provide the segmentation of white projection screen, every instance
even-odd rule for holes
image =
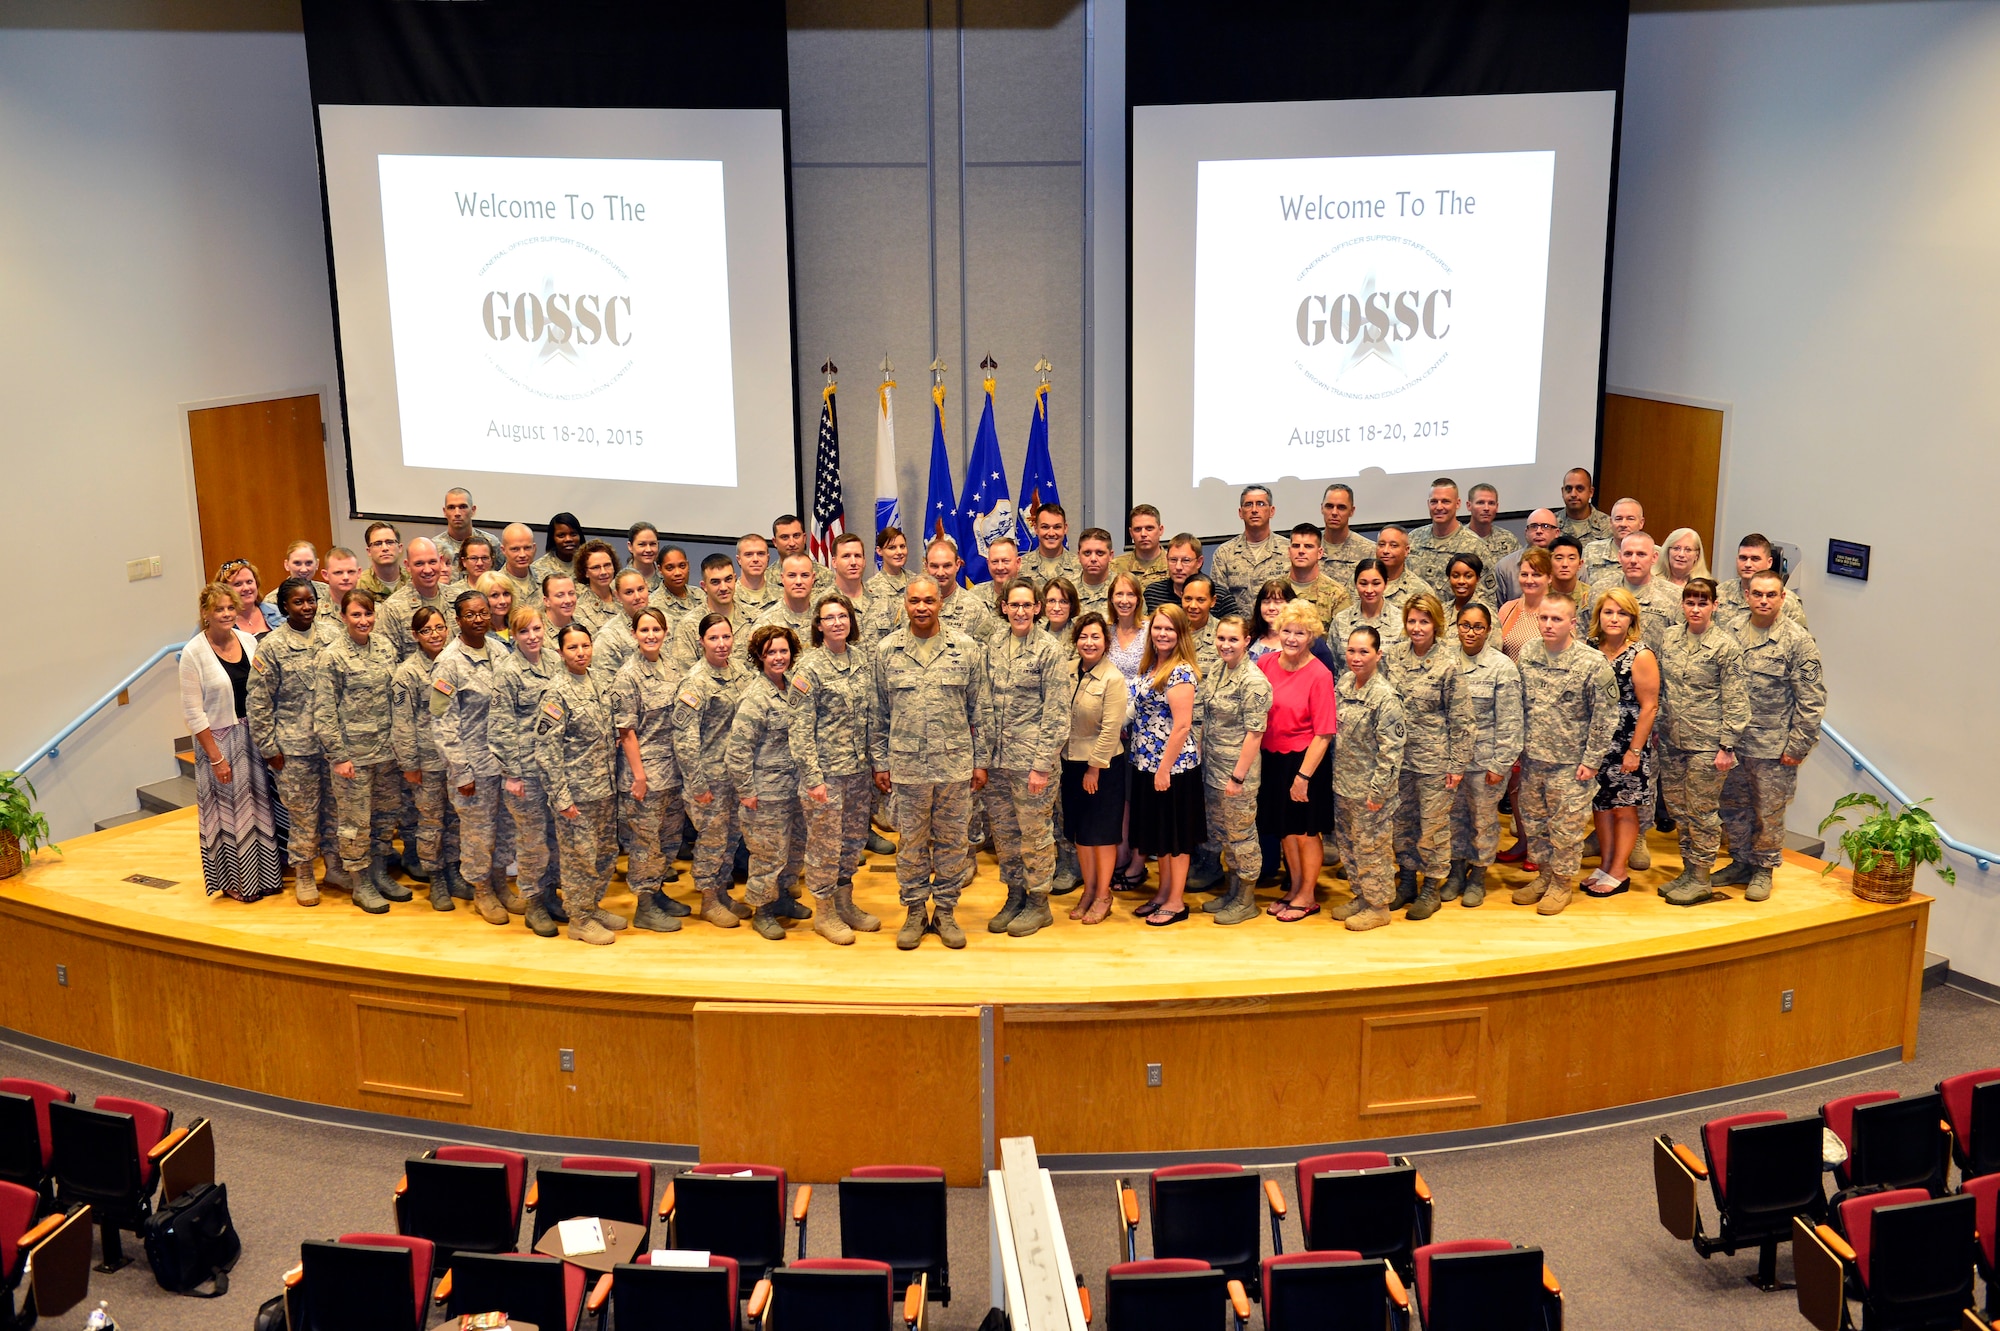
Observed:
[[[1359,525],[1425,520],[1429,481],[1438,476],[1496,485],[1506,512],[1553,503],[1564,469],[1593,462],[1598,414],[1616,93],[1593,92],[1133,107],[1131,147],[1131,493],[1160,506],[1169,529],[1231,533],[1241,486],[1270,483],[1281,517],[1315,517],[1325,485],[1340,480],[1355,487]]]
[[[435,516],[449,486],[471,489],[485,525],[573,510],[587,527],[620,528],[639,516],[680,537],[730,539],[796,502],[795,429],[784,132],[779,109],[711,110],[324,105],[319,108],[354,506],[362,514]]]

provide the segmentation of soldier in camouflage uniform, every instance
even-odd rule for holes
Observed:
[[[706,608],[702,613],[685,616],[674,626],[670,654],[672,661],[685,673],[703,658],[703,650],[699,635],[701,621],[709,614],[727,615],[731,625],[736,664],[741,665],[747,661],[748,641],[756,617],[738,598],[739,589],[733,567],[726,556],[713,554],[704,559],[701,569]]]
[[[872,600],[900,601],[903,591],[913,574],[908,567],[910,548],[908,538],[899,528],[888,527],[877,533],[875,545],[880,569],[867,579],[865,589]]]
[[[1402,528],[1392,526],[1383,528],[1377,539],[1377,558],[1381,565],[1385,584],[1382,602],[1390,609],[1399,631],[1403,608],[1418,595],[1426,594],[1443,601],[1437,588],[1408,569],[1407,560],[1409,536]]]
[[[1569,905],[1596,789],[1596,776],[1610,751],[1619,711],[1620,692],[1611,668],[1600,652],[1573,640],[1573,604],[1551,591],[1536,612],[1540,636],[1523,647],[1517,663],[1524,689],[1525,755],[1516,806],[1529,847],[1527,856],[1541,867],[1538,878],[1512,894],[1514,904],[1537,904],[1538,914],[1555,915]]]
[[[616,802],[613,787],[616,740],[609,703],[597,680],[590,675],[591,636],[585,627],[573,624],[560,632],[556,645],[564,669],[544,692],[535,724],[535,760],[557,829],[562,899],[570,920],[566,933],[572,940],[607,946],[629,921],[601,908],[617,855]]]
[[[1611,532],[1607,537],[1586,541],[1583,546],[1583,562],[1582,579],[1585,584],[1594,586],[1600,583],[1615,582],[1622,576],[1621,546],[1626,537],[1644,531],[1645,521],[1643,507],[1635,500],[1627,498],[1615,502],[1611,511]]]
[[[853,877],[862,859],[875,795],[870,754],[875,698],[873,674],[868,655],[852,644],[857,614],[845,594],[836,591],[821,600],[815,612],[814,646],[802,656],[793,674],[789,704],[789,746],[796,769],[806,824],[805,882],[819,905],[813,916],[815,932],[837,945],[852,945],[854,933],[879,931],[880,919],[855,905]]]
[[[339,848],[344,870],[354,883],[354,903],[368,913],[386,913],[389,901],[409,901],[411,890],[387,875],[386,858],[401,797],[390,741],[390,682],[397,663],[390,643],[374,635],[375,605],[373,595],[358,590],[348,596],[342,617],[347,632],[320,652],[314,675],[313,731],[328,762],[339,827]]]
[[[1362,559],[1376,558],[1375,542],[1348,529],[1355,510],[1354,496],[1350,487],[1337,483],[1326,487],[1322,498],[1321,559],[1322,571],[1330,575],[1343,587],[1352,588],[1357,566]],[[1336,648],[1335,654],[1338,658],[1343,653]]]
[[[1334,615],[1325,635],[1334,652],[1339,676],[1346,673],[1345,644],[1356,628],[1373,628],[1384,647],[1403,635],[1402,612],[1385,601],[1386,577],[1379,560],[1369,557],[1356,565],[1354,584],[1357,601]]]
[[[1735,752],[1750,715],[1741,646],[1713,622],[1716,596],[1713,580],[1692,577],[1682,591],[1686,621],[1668,629],[1659,657],[1661,676],[1661,794],[1677,826],[1683,863],[1682,872],[1659,889],[1663,899],[1674,905],[1693,905],[1712,898],[1710,878],[1720,839],[1719,807],[1726,773],[1737,764]]]
[[[1748,619],[1738,634],[1750,716],[1738,742],[1736,767],[1727,774],[1722,789],[1721,822],[1729,841],[1732,863],[1711,877],[1715,885],[1745,884],[1747,901],[1764,901],[1770,896],[1773,870],[1782,862],[1785,813],[1796,789],[1797,769],[1818,742],[1827,697],[1818,647],[1809,633],[1783,614],[1784,581],[1774,572],[1762,572],[1750,578]]]
[[[814,589],[814,578],[818,566],[805,554],[784,557],[779,574],[781,594],[778,600],[768,607],[757,617],[753,628],[774,625],[789,628],[797,639],[803,641],[810,635],[813,605],[817,599]]]
[[[737,542],[737,574],[734,586],[734,600],[746,616],[746,622],[752,624],[778,599],[781,593],[777,571],[771,567],[772,549],[769,541],[759,534],[750,533]],[[747,653],[747,629],[741,636],[740,651]],[[708,581],[708,562],[704,560],[703,569],[705,589]]]
[[[1253,891],[1264,867],[1256,817],[1261,775],[1260,744],[1272,702],[1272,690],[1261,669],[1247,661],[1248,629],[1240,614],[1213,621],[1214,667],[1202,669],[1193,713],[1203,756],[1205,814],[1211,838],[1228,856],[1223,893],[1206,906],[1219,925],[1233,925],[1254,918],[1258,913]]]
[[[799,773],[790,750],[789,670],[797,648],[796,634],[785,625],[766,625],[753,631],[749,655],[759,668],[756,681],[746,684],[732,723],[723,761],[737,777],[742,831],[751,862],[745,898],[752,909],[751,925],[760,936],[777,942],[785,939],[782,917],[813,918],[806,908],[786,909],[804,868],[806,828],[800,801]]]
[[[685,813],[679,768],[672,747],[671,714],[682,676],[664,652],[669,616],[655,605],[641,609],[633,624],[635,648],[610,685],[610,702],[620,747],[617,774],[619,813],[628,849],[628,880],[638,903],[632,922],[636,927],[661,932],[677,931],[690,908],[666,895],[661,884],[679,879],[672,861],[683,838]]]
[[[444,560],[434,543],[427,538],[416,538],[409,543],[406,558],[408,575],[380,607],[376,632],[383,635],[395,650],[399,662],[408,659],[418,650],[411,622],[418,608],[429,607],[443,614],[449,609],[443,593]]]
[[[1287,576],[1289,565],[1289,540],[1272,532],[1274,508],[1268,487],[1252,484],[1240,492],[1238,514],[1245,528],[1241,534],[1223,543],[1210,559],[1209,574],[1214,584],[1218,614],[1239,614],[1248,621],[1256,609],[1254,603],[1256,592],[1265,582]]]
[[[700,590],[689,586],[689,560],[686,552],[678,546],[668,546],[662,550],[659,561],[660,582],[649,590],[649,603],[662,610],[665,614],[669,632],[684,618],[702,613],[704,602]]]
[[[430,703],[437,659],[449,637],[443,614],[427,605],[418,607],[410,629],[418,649],[398,666],[391,680],[391,742],[404,783],[412,795],[417,816],[415,854],[430,885],[432,908],[450,911],[457,886],[457,819],[448,806],[445,759],[436,746]],[[497,922],[505,923],[504,908]],[[463,895],[473,895],[468,885]]]
[[[513,596],[513,609],[527,606],[540,607],[542,603],[540,579],[533,569],[535,540],[532,530],[524,524],[514,522],[502,530],[500,550],[504,560],[497,570],[507,581]]]
[[[1494,525],[1500,506],[1497,489],[1490,484],[1482,482],[1472,486],[1467,496],[1468,527],[1484,546],[1481,555],[1483,570],[1481,588],[1483,597],[1489,605],[1497,607],[1501,600],[1498,588],[1497,571],[1501,561],[1522,547],[1520,539],[1507,529]]]
[[[1324,571],[1321,561],[1322,544],[1320,530],[1310,523],[1297,525],[1289,536],[1287,581],[1296,598],[1312,604],[1319,613],[1322,623],[1331,624],[1339,613],[1349,607],[1352,602],[1348,587]],[[1247,595],[1254,597],[1256,589],[1252,588]]]
[[[1494,616],[1486,606],[1476,603],[1461,614],[1457,628],[1456,679],[1452,688],[1450,730],[1452,756],[1447,784],[1453,786],[1452,863],[1440,899],[1448,901],[1457,896],[1466,908],[1482,905],[1486,890],[1486,871],[1495,861],[1499,835],[1498,805],[1507,788],[1508,776],[1522,749],[1524,720],[1522,686],[1518,667],[1499,650],[1487,644]]]
[[[1336,704],[1341,728],[1333,752],[1333,783],[1337,807],[1336,842],[1353,895],[1331,913],[1350,930],[1363,931],[1391,923],[1395,889],[1394,830],[1401,785],[1400,774],[1407,734],[1401,701],[1380,670],[1379,636],[1365,628],[1354,630],[1341,644],[1349,667],[1337,684]]]
[[[1112,561],[1110,536],[1100,528],[1090,528],[1080,535],[1077,551],[1080,572],[1075,582],[1078,593],[1077,615],[1095,612],[1110,620],[1109,599],[1114,576],[1110,570]]]
[[[900,895],[908,915],[896,941],[902,950],[917,948],[927,927],[935,930],[948,947],[964,947],[966,938],[955,920],[955,905],[975,870],[968,841],[972,794],[985,785],[992,746],[991,707],[984,650],[971,638],[943,627],[938,620],[940,595],[937,583],[928,577],[913,579],[905,591],[906,625],[883,639],[875,655],[876,721],[869,738],[876,785],[892,794],[900,840],[897,862]],[[935,901],[934,913],[926,920],[926,900]]]
[[[1047,503],[1041,505],[1030,514],[1036,540],[1035,547],[1023,555],[1020,573],[1032,580],[1038,591],[1045,591],[1048,583],[1059,578],[1068,578],[1073,585],[1081,579],[1082,569],[1077,556],[1068,547],[1067,513],[1059,504]]]
[[[1775,546],[1762,533],[1749,533],[1739,543],[1736,559],[1737,578],[1722,582],[1719,587],[1715,622],[1737,636],[1749,618],[1749,581],[1757,573],[1775,570]],[[1782,602],[1781,613],[1803,629],[1810,629],[1800,598],[1787,586]]]
[[[804,520],[796,514],[783,514],[774,520],[772,527],[772,560],[778,573],[782,573],[783,561],[794,556],[805,556],[812,568],[812,584],[809,595],[811,601],[816,604],[820,597],[834,588],[833,571],[827,566],[819,563],[810,556]]]
[[[273,769],[276,792],[289,816],[288,857],[295,872],[295,897],[302,906],[317,906],[320,897],[311,866],[322,851],[320,831],[330,800],[327,766],[312,725],[314,666],[323,644],[316,631],[320,602],[309,580],[293,577],[280,586],[276,603],[285,617],[257,645],[246,695],[246,717],[254,744]],[[338,851],[327,846],[327,876],[332,886],[351,885],[340,868]]]
[[[1447,779],[1453,768],[1449,731],[1458,667],[1454,652],[1441,640],[1443,611],[1434,597],[1417,597],[1404,610],[1405,635],[1387,645],[1380,670],[1402,704],[1406,738],[1401,765],[1394,838],[1399,874],[1395,906],[1408,904],[1407,919],[1420,922],[1436,912],[1450,867],[1452,791]]]
[[[1038,595],[1032,582],[1019,577],[1002,588],[1007,625],[987,645],[987,668],[991,697],[994,749],[983,797],[997,862],[1008,893],[1006,901],[988,924],[989,931],[1025,938],[1053,922],[1048,904],[1055,864],[1053,821],[1059,782],[1059,763],[1069,724],[1066,659],[1052,637],[1037,624]]]
[[[491,608],[483,594],[464,594],[454,606],[459,632],[438,656],[427,701],[437,747],[446,764],[445,783],[459,825],[458,876],[472,888],[475,909],[488,923],[506,924],[510,915],[525,914],[526,902],[507,882],[500,838],[502,809],[502,775],[490,741],[497,661],[505,654],[494,649],[490,638]]]
[[[1456,481],[1440,477],[1431,487],[1428,501],[1431,523],[1417,528],[1409,534],[1410,544],[1408,562],[1411,571],[1439,593],[1448,587],[1447,568],[1450,558],[1456,554],[1486,555],[1486,543],[1459,521],[1460,494]]]
[[[1582,468],[1574,468],[1565,474],[1561,486],[1563,508],[1559,521],[1562,534],[1574,537],[1582,544],[1613,536],[1611,516],[1592,507],[1594,484],[1590,472]]]
[[[960,586],[963,564],[955,542],[948,538],[937,538],[926,548],[926,575],[939,590],[938,620],[942,626],[983,644],[999,624],[990,608],[992,603]]]
[[[494,698],[488,714],[489,747],[500,771],[503,801],[514,830],[519,890],[525,902],[525,924],[540,937],[555,937],[558,923],[569,923],[556,886],[559,854],[553,816],[535,757],[534,731],[543,694],[563,668],[555,644],[547,640],[542,612],[534,606],[516,607],[511,616],[514,650],[501,657],[494,665]]]
[[[628,568],[620,572],[613,581],[613,593],[620,609],[594,627],[592,670],[602,686],[608,690],[622,667],[637,652],[637,641],[633,631],[635,618],[649,603],[649,593],[641,571]]]
[[[748,652],[747,640],[738,651],[731,622],[713,611],[696,621],[703,657],[685,672],[671,720],[674,752],[682,774],[683,796],[697,835],[691,871],[702,896],[701,918],[717,927],[734,928],[751,914],[749,906],[728,896],[739,828],[736,776],[722,759],[739,699],[755,678],[741,662]]]

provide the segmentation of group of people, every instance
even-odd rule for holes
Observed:
[[[480,531],[469,492],[447,494],[444,530],[406,543],[392,523],[369,525],[364,557],[296,542],[268,599],[256,568],[232,560],[200,594],[201,628],[181,658],[185,713],[197,743],[204,872],[210,888],[246,900],[281,891],[277,848],[287,851],[298,902],[318,903],[313,862],[364,911],[379,913],[427,883],[430,905],[600,945],[628,926],[670,933],[689,917],[781,941],[795,919],[836,945],[882,925],[853,900],[854,874],[882,828],[894,831],[902,948],[967,943],[955,910],[986,844],[1007,892],[988,929],[1024,938],[1053,923],[1051,898],[1082,889],[1069,917],[1090,926],[1111,916],[1114,890],[1151,890],[1134,917],[1159,928],[1190,918],[1189,891],[1216,889],[1202,909],[1225,926],[1258,917],[1257,885],[1281,887],[1268,915],[1287,924],[1318,914],[1317,882],[1331,852],[1353,891],[1331,914],[1356,932],[1484,901],[1495,861],[1517,859],[1535,874],[1511,898],[1553,916],[1574,898],[1626,892],[1654,822],[1678,830],[1684,868],[1660,893],[1688,906],[1733,883],[1753,902],[1769,896],[1797,766],[1816,743],[1825,697],[1817,648],[1762,535],[1739,542],[1735,579],[1713,578],[1698,534],[1682,528],[1657,545],[1631,499],[1598,512],[1588,471],[1566,475],[1561,508],[1531,513],[1524,543],[1498,525],[1495,488],[1435,481],[1428,525],[1357,534],[1352,488],[1327,486],[1319,521],[1278,530],[1268,488],[1241,491],[1242,532],[1209,554],[1193,534],[1169,536],[1153,505],[1133,506],[1122,556],[1101,527],[1071,535],[1060,505],[1034,511],[1035,549],[987,545],[988,582],[965,586],[958,547],[941,535],[916,552],[902,530],[839,537],[822,565],[794,514],[700,563],[639,522],[619,550],[559,512],[540,555],[527,525]],[[621,849],[637,905],[629,921],[601,905]],[[669,894],[689,824],[695,905]],[[1500,850],[1501,802],[1511,799],[1517,840]],[[1600,867],[1578,879],[1593,822]],[[733,895],[740,844],[747,849],[747,888]]]

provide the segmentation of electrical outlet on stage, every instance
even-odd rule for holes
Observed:
[[[1146,1084],[1148,1088],[1160,1088],[1163,1084],[1163,1065],[1158,1063],[1148,1063],[1146,1067]]]
[[[575,1070],[575,1053],[573,1048],[559,1048],[559,1059],[560,1071],[572,1074]]]
[[[1785,989],[1781,995],[1781,1011],[1785,1013],[1793,1012],[1794,1005],[1794,989]]]
[[[57,969],[58,981],[59,987],[67,987],[69,983],[68,970],[66,964],[58,964]]]

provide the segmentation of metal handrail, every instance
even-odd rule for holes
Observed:
[[[1822,723],[1821,732],[1847,754],[1855,770],[1867,773],[1896,801],[1908,807],[1915,803],[1871,761],[1833,727]],[[1972,859],[1981,871],[1989,870],[1995,861],[2000,861],[2000,853],[1983,849],[1949,836],[1942,827],[1937,827],[1939,839],[1948,847]]]
[[[57,757],[62,744],[100,711],[114,702],[127,690],[154,667],[169,656],[178,656],[185,646],[185,642],[174,642],[158,649],[148,659],[20,764],[15,770],[24,773],[34,764],[44,759]]]

